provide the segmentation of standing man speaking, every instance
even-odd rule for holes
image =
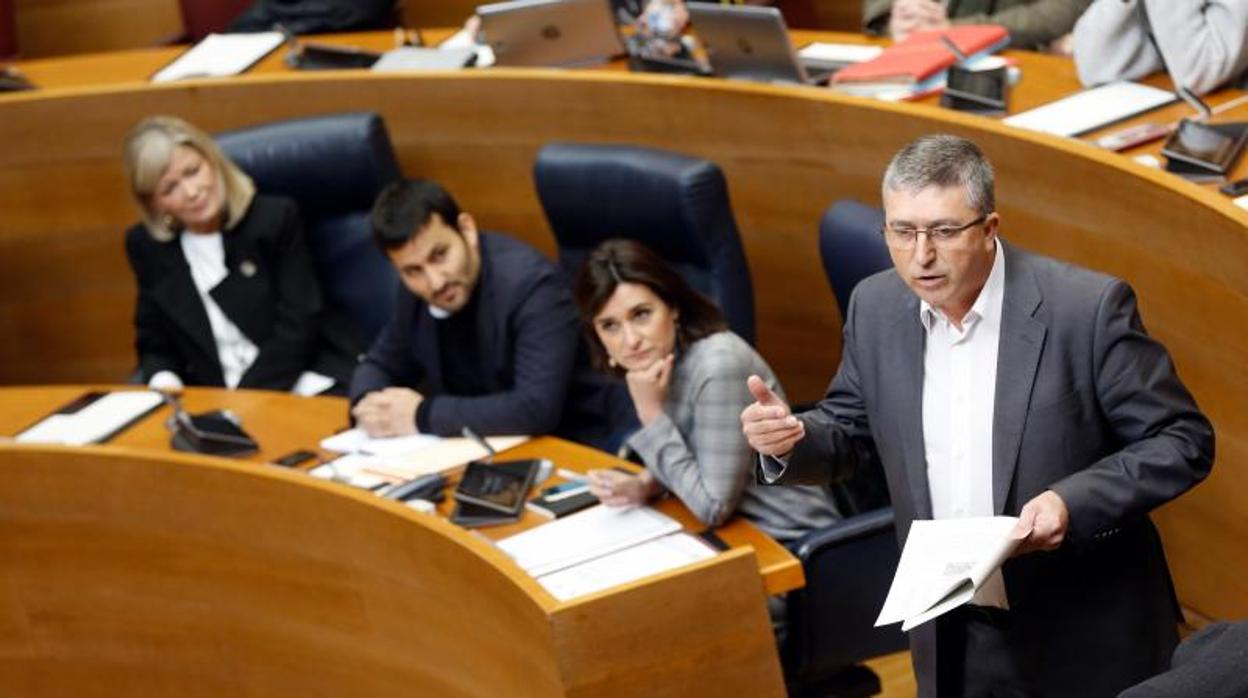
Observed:
[[[865,279],[853,293],[845,322],[842,364],[824,399],[812,410],[796,416],[754,376],[749,382],[756,401],[742,412],[743,432],[760,455],[763,478],[770,483],[828,483],[877,458],[885,471],[902,543],[914,519],[1004,515],[1018,516],[1019,551],[969,604],[911,632],[911,647],[921,696],[1109,696],[1166,668],[1177,641],[1178,608],[1161,544],[1147,513],[1197,484],[1212,468],[1213,430],[1178,377],[1166,349],[1145,333],[1131,288],[1121,280],[1028,253],[999,238],[992,169],[977,145],[958,137],[938,135],[919,138],[895,155],[884,176],[885,239],[895,268]]]

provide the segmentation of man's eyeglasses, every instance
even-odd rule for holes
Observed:
[[[968,229],[985,222],[990,214],[985,214],[961,226],[938,226],[927,228],[923,228],[886,224],[881,231],[888,245],[896,249],[909,249],[913,248],[920,234],[926,234],[931,243],[938,246],[952,242],[963,232]]]

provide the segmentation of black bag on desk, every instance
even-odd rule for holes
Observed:
[[[226,412],[216,411],[192,415],[180,409],[176,409],[169,425],[173,431],[171,446],[176,450],[210,455],[229,456],[245,456],[258,451],[258,444]]]
[[[254,32],[271,30],[274,24],[280,23],[296,34],[324,33],[378,29],[394,26],[395,14],[395,0],[257,0],[230,24],[228,32]]]
[[[360,68],[370,68],[380,59],[381,53],[353,47],[342,47],[328,44],[308,43],[301,43],[296,47],[289,48],[285,61],[291,68],[302,70],[318,70]]]

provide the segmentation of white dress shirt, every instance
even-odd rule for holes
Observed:
[[[938,519],[993,516],[993,424],[1000,329],[1003,300],[1005,263],[1001,245],[997,243],[993,264],[986,283],[958,329],[945,315],[924,301],[920,302],[920,319],[926,331],[922,408],[926,465],[933,516]],[[1007,608],[1004,589],[998,572],[989,579],[976,595],[972,603]]]
[[[210,291],[228,276],[221,233],[198,233],[184,232],[178,238],[209,320],[224,378],[225,385],[230,388],[236,388],[242,377],[258,356],[259,350],[225,314],[210,295]]]

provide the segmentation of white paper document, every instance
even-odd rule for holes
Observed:
[[[279,32],[260,32],[233,34],[210,34],[155,74],[151,80],[157,83],[197,77],[221,77],[240,74],[283,43],[285,37]]]
[[[320,447],[327,450],[369,457],[352,462],[363,470],[390,479],[408,479],[426,474],[441,472],[490,455],[474,440],[463,438],[445,438],[424,434],[387,438],[371,438],[361,429],[355,428],[322,439]],[[492,436],[485,439],[497,453],[528,441],[528,436]]]
[[[1145,85],[1129,82],[1116,82],[1077,93],[1073,95],[1003,119],[1003,123],[1013,126],[1063,136],[1075,136],[1146,111],[1168,104],[1178,99],[1174,93]]]
[[[102,441],[117,431],[161,405],[163,401],[161,393],[155,391],[139,390],[110,392],[71,414],[52,414],[16,436],[18,443],[55,443],[71,445],[83,445]]]
[[[614,508],[599,505],[498,541],[497,545],[532,576],[537,577],[628,548],[681,530],[680,524],[673,519],[649,507]]]
[[[1018,520],[1014,517],[973,517],[933,520],[917,520],[912,523],[893,583],[875,625],[880,626],[902,621],[902,630],[906,631],[972,600],[977,591],[989,584],[1000,584],[999,568],[1020,542],[1011,535]]]
[[[372,455],[406,455],[415,453],[440,441],[440,437],[423,434],[386,438],[370,438],[362,428],[352,428],[324,438],[319,444],[322,449],[344,453],[362,453]]]
[[[713,557],[717,552],[696,537],[686,533],[680,532],[665,536],[538,577],[538,582],[557,599],[564,601],[606,589]]]
[[[365,489],[369,489],[392,482],[396,478],[380,475],[371,469],[377,465],[375,457],[357,454],[346,454],[340,457],[311,469],[307,472],[313,476],[321,479],[334,481]]]
[[[473,56],[475,50],[470,47],[458,48],[400,47],[384,53],[370,69],[375,72],[453,70],[464,68]]]
[[[813,42],[798,51],[799,58],[824,62],[849,64],[863,62],[878,57],[883,50],[882,46],[820,42]]]

